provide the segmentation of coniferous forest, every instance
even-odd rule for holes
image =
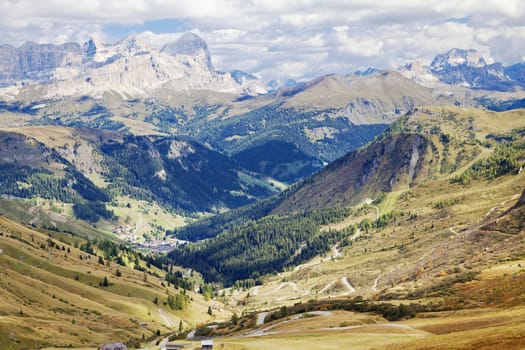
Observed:
[[[288,216],[270,216],[256,220],[250,220],[241,225],[235,226],[227,229],[217,236],[205,241],[185,245],[168,254],[168,259],[175,264],[190,267],[202,272],[204,278],[209,281],[220,282],[230,285],[236,281],[249,279],[256,280],[266,274],[278,272],[287,267],[295,266],[312,258],[319,254],[328,252],[331,246],[342,239],[346,233],[336,231],[320,232],[320,226],[340,221],[352,212],[347,208],[332,208],[315,211],[308,211]]]

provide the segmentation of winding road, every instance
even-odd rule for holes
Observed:
[[[343,277],[342,279],[341,277],[341,282],[346,286],[349,291],[348,290],[347,294],[351,294],[356,292],[356,290],[349,282],[347,277]]]

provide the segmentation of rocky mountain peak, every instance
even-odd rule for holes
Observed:
[[[124,56],[135,55],[141,53],[150,51],[149,45],[136,37],[132,35],[123,39],[116,43],[115,48],[115,52]]]
[[[82,47],[82,54],[89,58],[93,58],[102,53],[107,53],[108,50],[114,45],[107,44],[103,42],[100,38],[96,37],[91,37],[88,41],[84,43]]]
[[[166,44],[161,50],[161,52],[169,54],[173,56],[184,55],[194,57],[199,57],[203,58],[206,65],[210,70],[214,70],[213,69],[210,52],[209,54],[207,43],[200,37],[193,33],[189,32],[184,34],[174,42]]]
[[[408,64],[402,70],[404,75],[415,81],[428,82],[433,85],[432,80],[427,78],[434,77],[440,82],[451,85],[457,85],[469,88],[502,91],[509,91],[520,85],[520,82],[514,80],[506,74],[504,66],[500,63],[496,62],[490,57],[485,57],[480,53],[473,49],[466,50],[455,48],[436,56],[428,68],[427,72],[418,67]]]
[[[92,58],[94,57],[97,51],[97,44],[93,38],[90,38],[88,41],[83,44],[83,51],[86,56]]]
[[[465,65],[466,66],[478,68],[484,67],[487,65],[487,61],[491,62],[493,60],[489,58],[486,60],[483,56],[474,49],[470,49],[466,50],[462,49],[454,48],[442,54],[437,55],[432,62],[430,66],[431,71],[436,72],[440,72],[451,68]]]
[[[354,72],[355,75],[360,76],[367,76],[379,73],[381,70],[373,67],[369,67],[364,70],[358,70]]]

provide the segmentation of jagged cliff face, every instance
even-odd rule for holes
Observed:
[[[91,39],[81,46],[75,43],[68,43],[61,45],[27,43],[18,48],[6,45],[0,47],[0,86],[11,87],[0,94],[9,99],[16,99],[20,95],[34,95],[39,98],[53,98],[80,95],[99,97],[108,92],[115,92],[125,97],[151,96],[157,89],[188,90],[209,90],[226,93],[255,95],[267,92],[262,83],[256,79],[234,79],[230,73],[215,71],[206,42],[194,34],[188,32],[176,41],[165,45],[160,51],[133,37],[128,37],[112,45],[105,44],[95,39]]]
[[[81,60],[81,46],[75,43],[68,43],[61,45],[43,44],[39,44],[31,42],[27,42],[18,48],[8,45],[4,45],[0,47],[0,77],[1,85],[9,85],[21,80],[45,80],[50,78],[54,69],[61,67],[80,64]]]

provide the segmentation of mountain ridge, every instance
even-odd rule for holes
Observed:
[[[110,202],[110,198],[127,195],[132,198],[153,200],[173,209],[184,210],[191,212],[219,210],[224,207],[234,207],[251,202],[258,197],[264,197],[276,190],[264,181],[250,183],[251,173],[229,158],[191,139],[179,137],[153,137],[126,135],[116,132],[81,128],[38,127],[15,130],[3,129],[0,133],[1,144],[0,159],[4,178],[3,195],[25,197],[41,194],[46,198],[72,203],[95,202]],[[248,178],[248,182],[242,182],[240,174]],[[57,186],[48,186],[48,182]]]
[[[132,36],[126,37],[114,44],[104,44],[92,38],[82,45],[75,43],[68,43],[60,45],[27,43],[17,48],[10,46],[3,46],[0,50],[0,86],[5,86],[4,97],[14,98],[21,93],[36,93],[48,97],[61,97],[85,94],[99,96],[105,92],[115,91],[124,96],[140,96],[153,95],[154,91],[167,85],[171,89],[179,90],[192,89],[202,89],[239,94],[257,95],[267,91],[257,79],[237,81],[228,73],[216,71],[211,62],[211,58],[204,40],[192,33],[186,33],[177,40],[159,49],[154,48]],[[42,91],[34,88],[35,83]]]

